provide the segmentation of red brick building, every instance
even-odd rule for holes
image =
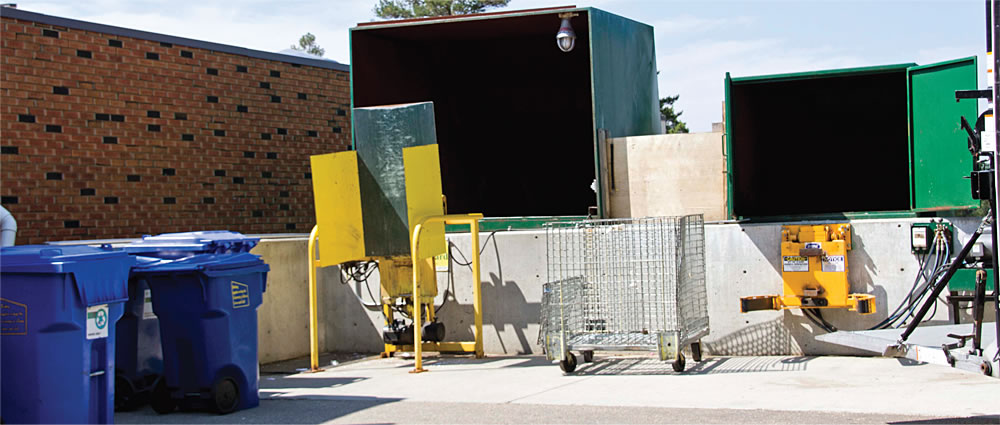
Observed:
[[[0,201],[18,220],[17,245],[47,241],[128,237],[178,231],[224,229],[248,233],[307,233],[314,223],[309,155],[349,149],[350,141],[349,67],[337,62],[278,54],[56,17],[1,7],[2,47],[0,54]]]

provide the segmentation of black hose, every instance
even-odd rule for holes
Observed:
[[[929,282],[933,281],[935,276],[939,271],[942,262],[940,253],[936,253],[934,260],[935,265],[931,272],[930,278],[928,278],[925,271],[930,262],[929,255],[925,256],[920,263],[920,268],[908,294],[904,298],[892,313],[883,320],[869,329],[870,330],[886,329],[893,326],[903,315],[902,313],[912,309],[916,304],[913,299],[915,291],[919,286],[922,277]],[[941,235],[936,234],[931,244],[933,246]]]
[[[830,333],[836,332],[836,328],[831,325],[824,320],[823,321],[818,311],[815,312],[810,309],[803,308],[802,310],[804,314],[813,324],[827,332]]]

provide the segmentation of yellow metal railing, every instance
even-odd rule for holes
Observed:
[[[411,373],[418,373],[427,371],[422,366],[422,352],[425,344],[422,343],[422,321],[423,311],[420,298],[420,282],[417,264],[421,259],[418,255],[418,250],[421,230],[427,225],[434,223],[455,224],[459,225],[466,224],[470,226],[474,307],[475,342],[472,347],[477,358],[483,357],[481,281],[480,272],[479,239],[479,221],[483,218],[483,214],[454,214],[450,215],[434,216],[423,218],[414,228],[411,240],[411,254],[413,265],[413,310],[414,348],[415,366]],[[456,343],[460,347],[468,347],[468,343]]]
[[[309,312],[310,318],[309,322],[310,336],[310,371],[319,371],[319,357],[317,305],[317,276],[316,269],[321,265],[320,261],[316,260],[316,253],[315,248],[319,233],[318,225],[312,228],[308,242],[309,285]]]

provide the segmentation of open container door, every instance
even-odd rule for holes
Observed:
[[[914,211],[927,211],[975,208],[979,206],[979,201],[972,199],[969,182],[966,178],[972,169],[972,157],[967,148],[967,135],[960,127],[960,117],[964,117],[973,124],[978,116],[978,107],[975,101],[955,102],[955,90],[972,90],[977,88],[977,61],[975,56],[927,65],[907,68],[910,140],[911,146],[911,206]]]

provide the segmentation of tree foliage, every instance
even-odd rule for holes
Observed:
[[[301,36],[298,42],[298,46],[294,45],[291,46],[292,49],[306,52],[313,55],[322,57],[325,53],[325,49],[316,44],[316,36],[310,33],[306,33],[305,35]]]
[[[659,99],[660,112],[666,128],[665,132],[669,134],[676,133],[688,133],[689,131],[685,123],[679,120],[680,115],[682,115],[683,111],[678,111],[676,113],[672,105],[679,99],[679,95],[675,95]]]
[[[384,19],[402,19],[472,14],[486,11],[490,9],[505,7],[511,0],[379,0],[374,9],[375,16]]]

